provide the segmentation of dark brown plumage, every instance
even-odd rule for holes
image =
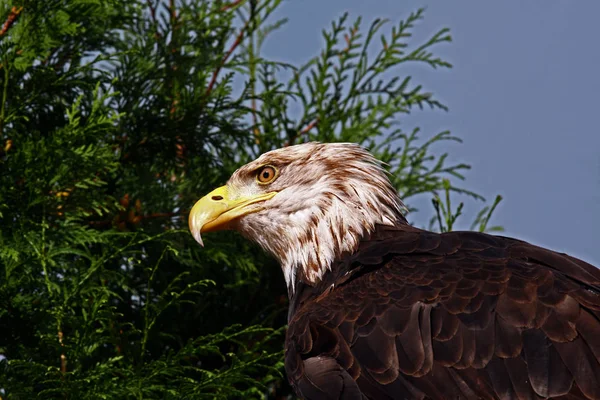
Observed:
[[[307,399],[534,399],[539,398],[600,399],[600,270],[580,260],[513,239],[472,232],[432,233],[407,226],[395,227],[379,226],[370,237],[362,241],[357,252],[342,259],[343,265],[332,270],[351,270],[342,280],[332,274],[316,286],[300,286],[291,308],[286,344],[285,366],[290,382]]]

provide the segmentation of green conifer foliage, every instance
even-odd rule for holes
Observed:
[[[206,248],[199,248],[187,230],[187,213],[199,196],[225,181],[236,168],[267,150],[308,140],[359,142],[389,164],[393,181],[408,204],[414,195],[428,193],[434,198],[433,227],[448,231],[463,208],[451,209],[450,193],[480,197],[458,185],[468,165],[446,163],[446,154],[435,153],[435,145],[457,139],[447,132],[421,137],[418,129],[407,133],[396,125],[413,107],[446,108],[401,72],[404,64],[417,62],[437,69],[451,66],[431,53],[434,47],[451,39],[445,28],[421,44],[410,38],[423,13],[421,9],[394,23],[378,19],[368,24],[343,16],[323,31],[324,46],[303,66],[263,58],[260,47],[266,38],[277,40],[277,28],[285,22],[271,19],[282,0],[3,0],[0,4],[0,324],[0,398],[5,399],[123,399],[282,398],[291,393],[283,373],[282,358],[287,301],[284,283],[278,266],[253,245],[230,231],[206,237]],[[475,228],[484,230],[498,200],[479,214]]]

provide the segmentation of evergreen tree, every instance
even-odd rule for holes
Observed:
[[[358,142],[366,146],[388,164],[395,184],[408,205],[416,194],[433,195],[433,227],[449,231],[463,208],[451,209],[451,193],[481,197],[459,186],[466,164],[448,165],[445,154],[435,154],[435,144],[458,139],[446,132],[421,137],[419,131],[404,132],[396,123],[414,107],[446,108],[401,72],[403,64],[419,62],[438,69],[451,66],[431,53],[434,46],[451,40],[447,29],[440,30],[424,43],[414,43],[410,35],[424,13],[420,9],[393,25],[381,19],[368,24],[342,16],[323,32],[324,46],[315,58],[298,67],[262,57],[261,46],[267,36],[276,41],[277,29],[283,22],[269,18],[282,0],[127,0],[3,0],[0,4],[0,334],[0,397],[8,399],[111,399],[282,398],[291,393],[283,373],[282,354],[287,305],[285,285],[277,264],[237,234],[227,232],[206,236],[206,248],[199,248],[187,230],[187,212],[199,197],[226,180],[235,169],[267,150],[309,140]],[[479,214],[475,227],[483,231],[499,198]]]

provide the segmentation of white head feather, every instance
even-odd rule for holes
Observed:
[[[280,262],[288,288],[292,294],[298,280],[311,285],[318,283],[336,260],[345,252],[352,253],[357,250],[360,240],[374,230],[377,225],[394,225],[407,223],[402,214],[404,207],[380,162],[359,145],[347,143],[334,143],[326,144],[311,142],[270,151],[237,170],[226,184],[230,190],[247,196],[262,191],[278,191],[275,196],[261,204],[263,210],[240,217],[232,227],[273,255]],[[271,165],[278,170],[277,178],[267,186],[259,185],[255,178],[256,170],[265,165]]]

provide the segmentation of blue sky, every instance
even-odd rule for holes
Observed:
[[[405,71],[450,107],[450,112],[432,111],[415,112],[403,122],[405,127],[420,126],[425,136],[447,129],[464,140],[464,144],[450,144],[439,151],[449,151],[452,160],[472,164],[464,186],[481,194],[490,200],[500,193],[504,198],[492,222],[506,227],[504,234],[575,256],[600,266],[600,233],[596,232],[600,221],[600,133],[598,128],[600,112],[600,46],[598,42],[597,18],[600,13],[600,0],[545,0],[461,1],[433,0],[425,2],[412,0],[286,0],[274,18],[288,17],[290,21],[266,42],[263,49],[268,58],[299,64],[318,54],[322,46],[321,29],[329,27],[331,21],[348,10],[351,20],[362,15],[365,29],[374,18],[385,17],[395,23],[420,7],[427,6],[424,20],[416,27],[416,40],[422,39],[444,27],[450,27],[454,42],[436,47],[435,52],[455,66],[448,70],[433,70],[422,67]],[[418,204],[423,211],[411,219],[422,227],[431,214],[426,198]],[[467,228],[480,205],[467,202],[468,215],[460,228]]]

